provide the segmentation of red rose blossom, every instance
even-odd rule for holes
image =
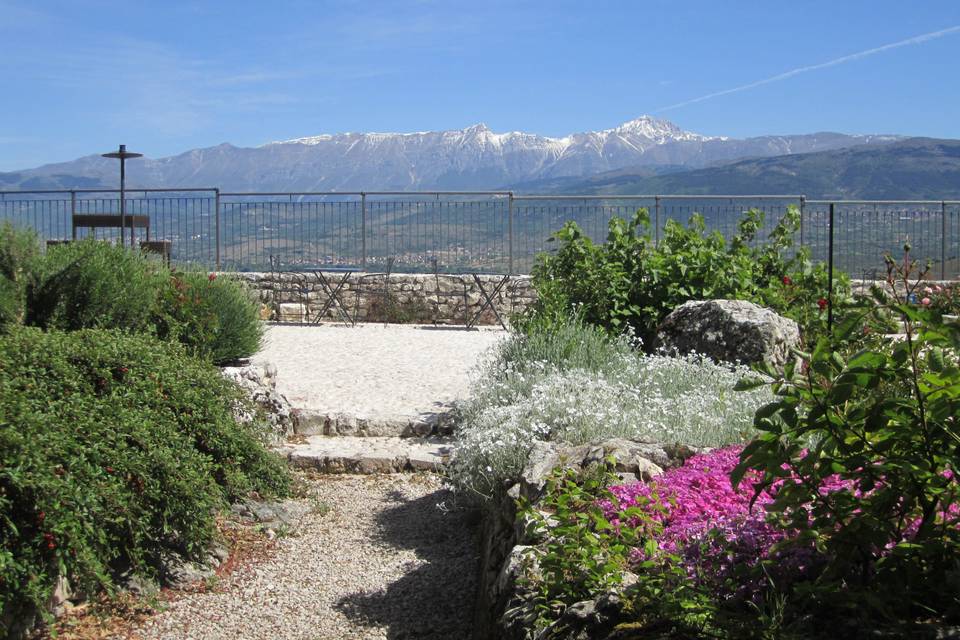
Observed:
[[[793,283],[792,279],[788,276],[784,276],[782,279],[783,284],[788,286],[793,284]]]
[[[212,282],[213,281],[217,278],[217,275],[214,273],[210,273],[208,276],[208,280]]]
[[[821,311],[825,309],[827,307],[828,303],[827,299],[823,298],[820,298],[817,302],[818,305]]]

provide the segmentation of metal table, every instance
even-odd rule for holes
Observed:
[[[494,303],[493,299],[507,284],[512,277],[508,274],[481,274],[473,273],[472,276],[483,298],[482,304],[471,320],[467,323],[466,328],[473,328],[479,320],[483,312],[488,308],[492,311],[502,328],[506,330],[507,326],[501,317]],[[489,275],[501,278],[496,283],[489,294],[484,287],[479,275]]]
[[[346,312],[344,302],[340,293],[352,274],[360,272],[360,268],[334,267],[321,270],[311,271],[320,287],[320,289],[327,297],[322,308],[313,320],[314,324],[321,322],[328,310],[332,307],[336,309],[342,321],[354,327],[355,319]]]

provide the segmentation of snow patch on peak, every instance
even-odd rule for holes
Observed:
[[[647,115],[643,115],[635,119],[625,122],[613,129],[605,130],[601,133],[607,134],[628,135],[644,137],[661,144],[672,141],[703,141],[721,139],[683,130],[672,122]]]

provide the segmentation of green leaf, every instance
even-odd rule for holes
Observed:
[[[734,387],[734,390],[739,391],[747,391],[767,385],[770,382],[758,377],[744,377],[739,380]]]

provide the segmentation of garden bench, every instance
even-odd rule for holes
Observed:
[[[150,219],[148,215],[126,215],[124,223],[121,226],[121,216],[118,214],[76,214],[72,216],[72,236],[74,240],[77,238],[77,227],[90,229],[103,228],[129,228],[132,234],[136,228],[142,228],[146,230],[146,240],[150,242]]]

